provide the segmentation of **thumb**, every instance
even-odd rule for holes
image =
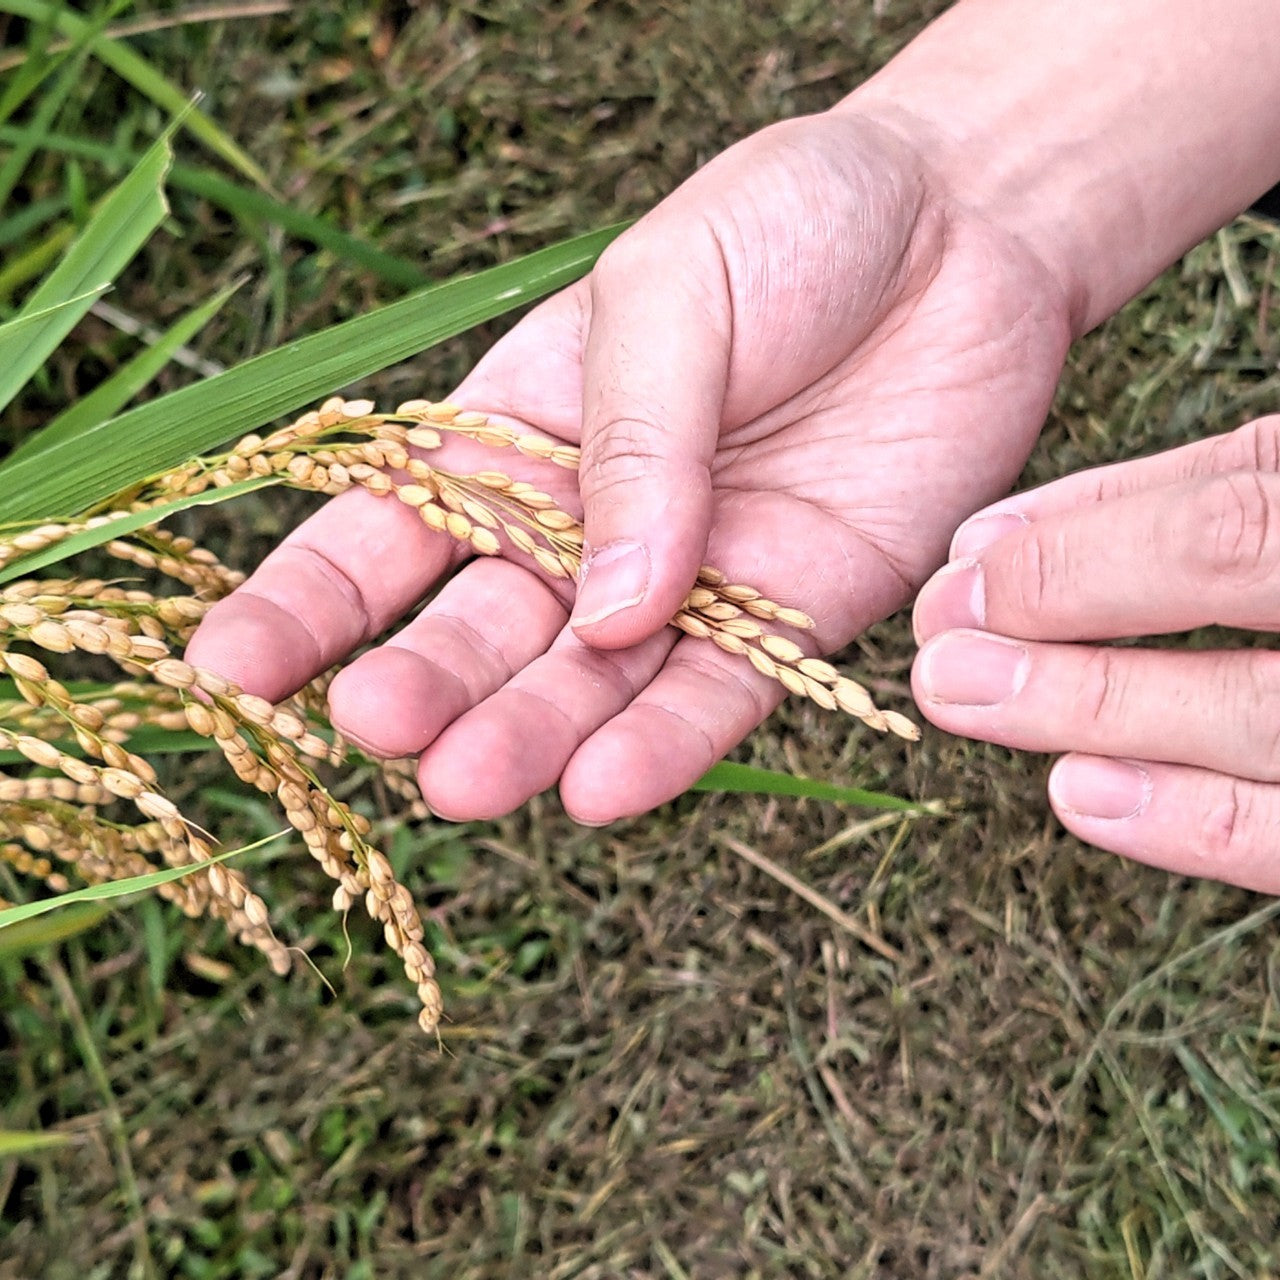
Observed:
[[[655,213],[610,246],[591,273],[591,319],[583,357],[583,414],[580,483],[584,509],[583,568],[571,621],[575,634],[594,647],[619,648],[637,644],[669,623],[692,587],[706,551],[712,512],[711,463],[716,451],[729,363],[731,308],[722,254],[707,223]]]

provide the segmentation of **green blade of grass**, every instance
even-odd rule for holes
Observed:
[[[428,282],[429,276],[414,263],[386,253],[370,244],[342,231],[328,220],[276,200],[262,192],[245,188],[210,171],[189,166],[175,166],[171,180],[174,186],[200,196],[243,219],[262,220],[279,226],[292,235],[327,249],[337,257],[360,266],[392,284],[407,288],[420,288]]]
[[[104,284],[36,311],[26,310],[0,325],[0,355],[8,350],[17,350],[19,342],[27,333],[48,320],[53,319],[74,308],[77,319],[95,301],[105,293],[110,286]]]
[[[0,1130],[0,1159],[15,1158],[38,1153],[64,1146],[71,1140],[68,1135],[35,1131]]]
[[[35,325],[21,327],[0,344],[0,410],[7,406],[38,367],[51,354],[92,302],[86,293],[109,284],[152,233],[168,211],[163,194],[163,181],[170,159],[167,135],[155,144],[121,183],[112,191],[54,269],[28,299],[16,319],[32,316],[72,299],[80,299],[79,305],[60,309]]]
[[[693,786],[692,790],[736,793],[782,795],[830,801],[883,810],[919,814],[938,814],[942,807],[936,802],[913,802],[888,794],[856,788],[738,763],[724,761],[716,765]]]
[[[73,222],[65,221],[50,229],[40,241],[30,245],[25,245],[17,252],[8,254],[0,265],[0,299],[7,299],[26,283],[40,274],[53,263],[74,238],[77,228]]]
[[[281,831],[236,849],[226,851],[194,864],[163,869],[150,873],[90,886],[33,902],[15,905],[0,911],[0,931],[54,910],[78,903],[106,901],[151,889],[176,880],[237,856],[253,851],[290,833]]]
[[[160,522],[172,515],[196,506],[214,505],[280,482],[277,477],[257,476],[224,487],[177,499],[162,505],[128,513],[62,540],[48,547],[12,561],[0,568],[0,584],[22,577],[112,540]]]
[[[566,285],[584,273],[621,228],[615,227],[581,236],[474,275],[444,283],[249,360],[221,374],[131,410],[33,458],[8,460],[0,466],[0,521],[65,518],[87,510],[117,492],[232,437],[251,430],[454,335]]]
[[[243,283],[243,279],[232,284],[180,319],[110,378],[71,406],[41,430],[27,437],[10,453],[10,460],[35,455],[57,444],[74,439],[84,432],[115,415],[167,365],[175,352],[198,334]]]
[[[37,228],[50,221],[67,208],[66,196],[60,194],[42,198],[0,219],[0,250],[22,242]]]
[[[41,139],[46,136],[60,111],[81,77],[85,54],[85,46],[105,24],[107,14],[103,13],[95,23],[87,28],[53,83],[40,94],[29,130],[29,141],[13,148],[0,166],[0,207],[4,206],[31,158],[41,147]]]
[[[169,185],[198,195],[242,220],[275,224],[294,236],[327,249],[337,257],[365,268],[392,284],[414,289],[428,283],[428,277],[418,264],[387,253],[340,229],[326,218],[298,209],[261,191],[245,188],[208,170],[176,163],[169,174]],[[50,132],[39,141],[46,150],[110,165],[128,164],[133,158],[130,152],[95,140]],[[0,142],[21,147],[31,138],[30,127],[0,127]],[[22,281],[8,263],[0,276],[0,297]]]
[[[259,186],[269,188],[270,184],[265,172],[234,140],[198,109],[191,108],[190,96],[167,79],[127,44],[99,32],[88,44],[93,55],[170,115],[183,117],[181,127]],[[91,24],[89,20],[55,0],[0,0],[0,10],[38,22],[52,22],[60,34],[76,42]]]

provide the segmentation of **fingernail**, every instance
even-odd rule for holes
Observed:
[[[1004,638],[967,632],[946,632],[930,642],[920,656],[919,683],[928,699],[949,704],[979,707],[995,706],[1014,696],[1025,684],[1030,666],[1030,656],[1026,647]]]
[[[572,617],[572,624],[575,628],[599,622],[642,601],[649,583],[651,566],[648,548],[628,540],[607,545],[592,553],[584,564]]]
[[[959,628],[982,627],[985,623],[985,588],[982,569],[978,562],[972,559],[955,560],[937,571],[921,590],[914,609],[913,622],[917,644],[940,632]]]
[[[951,559],[971,558],[993,543],[1010,534],[1029,526],[1030,520],[1023,514],[1011,512],[1000,512],[991,514],[978,514],[963,523],[954,534],[949,553]]]
[[[1134,763],[1110,758],[1069,756],[1058,762],[1051,773],[1048,784],[1049,794],[1056,807],[1082,817],[1106,820],[1122,820],[1135,818],[1147,807],[1152,791],[1152,781],[1146,770]]]

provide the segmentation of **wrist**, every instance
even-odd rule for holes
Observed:
[[[929,175],[937,198],[1006,232],[1040,260],[1067,300],[1075,335],[1106,318],[1192,245],[1246,207],[1280,176],[1280,24],[1274,24],[1273,0],[1136,0],[1081,12],[1072,0],[963,0],[835,109],[868,114],[906,139]]]

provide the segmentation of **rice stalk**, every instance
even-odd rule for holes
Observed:
[[[326,721],[327,674],[276,706],[184,661],[180,653],[211,606],[239,586],[244,576],[191,539],[139,523],[135,516],[251,479],[334,496],[354,488],[412,507],[423,523],[484,555],[522,555],[551,579],[575,581],[582,571],[583,525],[553,495],[526,479],[492,468],[458,472],[441,464],[449,437],[571,472],[580,465],[578,449],[450,405],[414,399],[382,414],[369,401],[334,398],[273,433],[248,435],[226,452],[194,459],[134,486],[73,521],[15,524],[0,530],[0,567],[15,566],[75,535],[97,530],[104,554],[187,589],[171,596],[90,577],[24,578],[0,586],[0,671],[18,696],[0,699],[0,750],[16,752],[30,766],[25,774],[0,773],[0,860],[18,873],[65,893],[69,870],[90,884],[210,861],[213,842],[164,795],[153,766],[128,746],[139,728],[189,729],[214,744],[240,782],[274,799],[322,872],[334,882],[333,907],[344,913],[358,904],[378,924],[418,995],[420,1027],[433,1034],[443,1013],[441,997],[418,908],[384,854],[370,843],[371,822],[330,793],[316,770],[346,758],[346,746]],[[919,730],[900,712],[877,708],[865,687],[810,651],[813,620],[706,565],[670,625],[742,659],[790,693],[856,717],[872,728],[914,740]],[[159,890],[189,916],[214,915],[241,941],[260,949],[278,974],[290,969],[289,951],[273,934],[266,906],[237,869],[213,865]],[[78,655],[109,659],[126,678],[77,697],[47,667],[50,660]],[[408,761],[379,763],[382,782],[415,819],[427,817]],[[127,516],[131,531],[113,537],[113,526]],[[114,816],[121,806],[134,810],[131,822]]]

